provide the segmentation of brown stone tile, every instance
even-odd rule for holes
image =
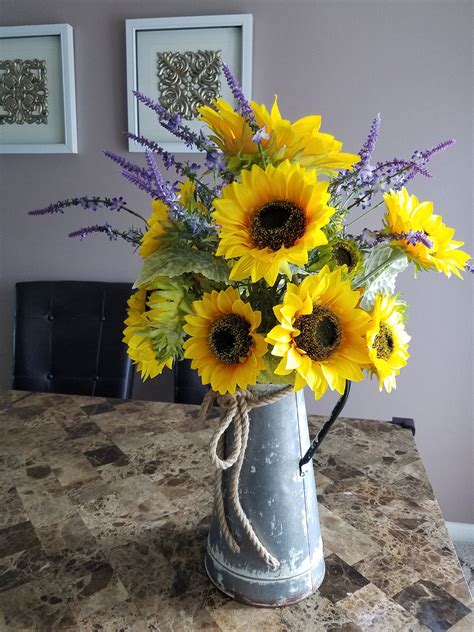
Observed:
[[[354,568],[336,555],[332,554],[325,558],[326,572],[324,580],[319,589],[320,595],[327,598],[333,603],[345,598],[369,583],[369,581]]]
[[[5,527],[0,530],[0,558],[6,556],[10,556],[18,552],[41,546],[40,544],[33,526],[29,520],[18,524]]]
[[[115,412],[115,407],[110,402],[101,400],[99,402],[85,405],[81,406],[82,411],[89,417],[100,415],[106,413]]]
[[[92,479],[78,482],[71,485],[64,489],[65,493],[74,505],[77,506],[105,496],[110,494],[110,488],[107,482],[103,480],[102,476]]]
[[[414,583],[421,578],[420,574],[405,561],[401,561],[395,557],[386,555],[382,553],[367,558],[356,564],[354,568],[358,571],[372,583],[386,593],[390,597],[399,592],[405,587]]]
[[[429,630],[396,602],[390,599],[380,590],[370,583],[352,595],[337,603],[337,607],[347,614],[353,622],[365,631],[380,632],[384,631],[388,628],[392,632],[418,632]]]
[[[96,540],[100,546],[111,548],[127,542],[135,535],[140,535],[143,525],[138,524],[129,518],[129,513],[118,501],[116,495],[109,490],[108,494],[87,501],[78,505],[78,510],[82,520],[91,534]]]
[[[8,479],[0,483],[0,528],[13,525],[28,520],[20,497],[15,487]]]
[[[360,470],[344,463],[338,463],[335,459],[333,462],[329,461],[327,465],[319,470],[324,476],[334,481],[341,481],[349,479],[351,483],[357,479],[364,478],[366,475]]]
[[[360,628],[353,623],[346,613],[335,606],[330,600],[323,596],[319,593],[288,607],[281,609],[281,618],[285,631],[292,632],[359,632]]]
[[[353,564],[370,555],[380,551],[379,545],[365,534],[358,530],[322,505],[320,505],[319,511],[323,541],[323,548],[326,541],[331,551],[336,552],[343,560],[349,564]]]
[[[97,467],[112,463],[116,465],[126,465],[128,462],[128,457],[114,444],[110,444],[86,451],[84,454],[93,466]]]
[[[84,455],[74,452],[69,451],[55,454],[48,456],[48,462],[59,481],[62,486],[65,487],[93,479],[99,476],[96,470]]]
[[[19,402],[31,396],[31,392],[21,391],[12,391],[14,390],[0,393],[0,412],[10,407],[14,404],[18,405]]]
[[[0,593],[0,610],[3,614],[6,625],[6,630],[38,630],[42,632],[59,629],[77,632],[77,623],[69,607],[62,588],[53,577],[49,576],[34,580],[10,590]]]
[[[472,632],[474,629],[474,612],[471,612],[461,619],[453,626],[450,628],[450,632]],[[471,608],[472,610],[472,605]]]
[[[66,516],[59,522],[36,528],[36,532],[44,551],[48,554],[56,554],[66,549],[73,550],[84,548],[90,548],[95,545],[95,539],[89,531],[80,516],[76,510],[66,518]]]
[[[141,617],[137,605],[133,603],[129,600],[117,602],[100,609],[89,612],[85,608],[83,612],[75,613],[75,617],[78,627],[81,632],[131,632],[134,630],[142,632],[149,632],[154,629],[145,627],[144,621],[140,622]]]
[[[139,476],[131,477],[112,483],[110,488],[116,495],[117,501],[119,505],[126,513],[129,519],[143,523],[148,523],[161,522],[172,514],[177,511],[173,501],[168,497],[163,494],[161,488],[143,474]]]
[[[65,522],[73,515],[77,513],[73,505],[64,493],[56,477],[52,476],[47,479],[25,479],[17,481],[17,489],[29,519],[36,528],[41,527],[61,521]]]
[[[425,581],[421,580],[416,583],[404,589],[393,598],[423,624],[429,628],[443,631],[449,629],[471,611],[467,607],[430,581]]]
[[[0,558],[0,592],[7,591],[18,586],[39,578],[49,570],[49,562],[41,548],[37,546],[6,556]]]
[[[281,632],[285,629],[281,617],[281,613],[278,608],[272,610],[247,606],[231,600],[223,606],[217,609],[209,608],[209,614],[223,632],[243,632],[249,630],[259,630],[259,632]]]
[[[81,423],[70,425],[65,428],[67,434],[69,438],[73,440],[82,438],[97,434],[101,432],[100,427],[95,423],[91,421],[86,421]]]

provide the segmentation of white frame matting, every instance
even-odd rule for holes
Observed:
[[[0,125],[0,153],[16,154],[53,153],[78,153],[77,136],[74,61],[73,28],[67,24],[50,24],[48,25],[9,26],[0,27],[0,44],[5,40],[5,48],[10,44],[14,45],[14,40],[25,38],[25,49],[23,54],[29,58],[37,57],[38,47],[48,39],[58,38],[57,53],[53,52],[58,75],[50,87],[48,78],[48,106],[50,97],[57,106],[48,118],[48,122],[45,126],[33,124],[6,124],[10,127],[17,126],[18,138],[14,140],[10,137],[15,136],[16,131],[8,129],[8,140],[2,139],[2,125]],[[42,139],[45,132],[44,127],[51,129],[46,131],[52,137],[46,141]],[[0,50],[0,59],[2,54]]]
[[[167,131],[160,127],[155,114],[135,98],[132,91],[137,90],[156,101],[159,97],[157,76],[154,67],[156,52],[161,46],[174,52],[183,52],[189,49],[199,50],[201,46],[208,46],[210,41],[219,42],[219,46],[223,45],[228,54],[222,53],[222,61],[227,63],[240,83],[247,98],[251,99],[252,75],[253,16],[249,14],[236,14],[232,15],[221,15],[142,19],[130,19],[126,21],[127,77],[128,131],[137,135],[142,135],[158,143],[164,150],[176,153],[189,153],[196,151],[186,147],[184,143]],[[221,80],[223,98],[232,102],[233,98],[222,75]],[[144,152],[144,147],[129,138],[129,152]],[[198,120],[183,121],[197,132],[202,126]]]

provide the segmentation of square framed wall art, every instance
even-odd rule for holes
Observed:
[[[0,153],[77,153],[77,134],[74,65],[73,28],[67,24],[11,26],[0,27]]]
[[[196,118],[197,107],[221,97],[233,103],[233,96],[223,77],[221,65],[225,61],[240,82],[247,97],[251,99],[252,75],[252,38],[253,16],[249,14],[226,15],[126,20],[127,70],[128,117],[128,132],[143,136],[156,142],[166,150],[176,153],[189,153],[196,150],[190,149],[157,123],[156,115],[134,97],[133,91],[137,90],[156,101],[174,114],[178,114],[193,131],[199,132],[203,124]],[[130,139],[128,151],[137,152],[145,151],[142,146]]]

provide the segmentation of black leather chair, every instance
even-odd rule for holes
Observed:
[[[133,380],[133,369],[122,340],[128,299],[132,288],[131,284],[120,283],[69,281],[25,282],[16,284],[16,311],[15,316],[13,388],[21,390],[102,396],[113,398],[130,398]]]
[[[201,404],[203,399],[210,386],[204,386],[195,370],[191,369],[191,364],[190,360],[183,360],[174,364],[174,402],[185,404]]]

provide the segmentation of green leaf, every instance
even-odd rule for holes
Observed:
[[[368,311],[372,309],[377,294],[385,294],[392,295],[395,291],[396,276],[408,266],[408,260],[405,254],[401,250],[394,248],[387,244],[382,244],[373,248],[365,260],[364,272],[356,277],[352,284],[354,288],[360,287],[364,288],[364,292],[361,302],[361,307]]]
[[[218,258],[208,252],[197,250],[178,244],[173,244],[175,245],[162,248],[149,256],[145,260],[137,280],[134,285],[134,289],[149,284],[156,278],[165,276],[170,277],[175,277],[187,273],[191,273],[200,274],[211,280],[219,283],[228,281],[229,270],[225,262],[222,258]]]

